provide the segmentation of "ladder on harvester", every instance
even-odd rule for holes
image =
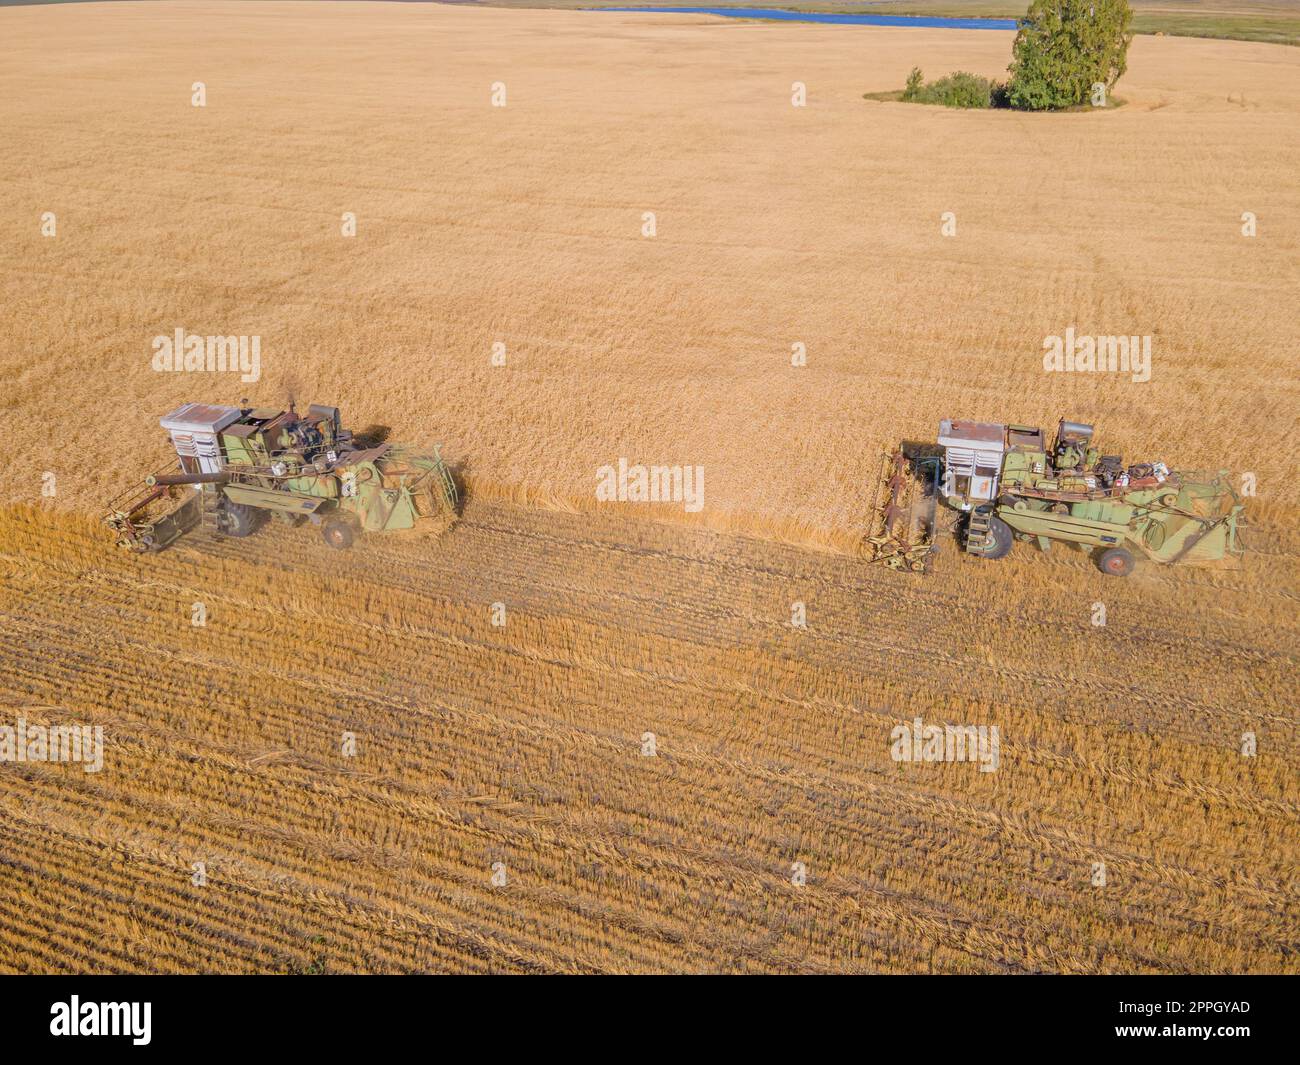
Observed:
[[[219,512],[221,498],[219,493],[214,493],[203,492],[201,499],[201,506],[202,510],[201,525],[203,531],[210,534],[222,531],[220,527]]]
[[[971,511],[966,528],[965,543],[965,549],[966,553],[981,555],[989,548],[991,541],[991,531],[990,524],[991,512],[984,512],[977,509]]]

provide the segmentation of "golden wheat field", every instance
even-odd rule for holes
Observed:
[[[1137,37],[1115,114],[969,114],[864,101],[863,92],[900,88],[910,67],[1001,74],[1010,52],[1011,33],[743,23],[692,16],[464,9],[432,4],[166,3],[25,7],[2,10],[4,361],[12,369],[3,425],[4,499],[31,500],[58,453],[60,499],[87,507],[166,452],[156,416],[190,399],[281,404],[288,393],[341,406],[354,424],[386,423],[400,439],[441,440],[482,487],[590,506],[596,467],[618,460],[706,466],[708,506],[697,520],[836,543],[861,523],[881,446],[901,438],[931,440],[942,415],[1047,424],[1064,415],[1098,423],[1103,438],[1124,454],[1257,471],[1267,499],[1300,503],[1279,435],[1293,427],[1297,401],[1292,337],[1300,244],[1300,50],[1249,43]],[[1043,338],[1072,326],[1084,334],[1153,336],[1152,381],[1043,373]],[[263,338],[260,381],[155,374],[150,340],[177,330]],[[22,427],[58,406],[58,443]],[[1242,238],[1244,211],[1258,216],[1259,236]],[[357,237],[341,237],[342,213],[356,214]],[[42,213],[56,214],[57,237],[41,236]],[[790,105],[795,80],[807,86],[807,107]],[[941,236],[942,213],[956,215],[957,237]],[[206,107],[191,106],[193,82],[206,85]],[[791,366],[793,344],[806,345],[807,366]],[[655,213],[656,237],[642,237],[644,212]],[[493,344],[505,344],[507,366],[492,366]],[[506,107],[490,105],[496,82],[505,84]]]
[[[1296,606],[1300,602],[1294,332],[1300,246],[1300,49],[1240,42],[1137,37],[1112,110],[1054,115],[955,111],[863,99],[902,86],[910,69],[1004,73],[1011,33],[748,23],[704,17],[373,3],[160,2],[0,8],[0,722],[103,727],[104,767],[0,761],[0,972],[1300,972],[1300,798]],[[1062,415],[1097,423],[1104,448],[1189,469],[1227,467],[1257,477],[1242,569],[1142,568],[1126,581],[1103,578],[1082,554],[1023,547],[996,564],[945,549],[926,576],[873,568],[855,550],[868,526],[882,446],[933,439],[941,416],[1052,425]],[[95,520],[102,502],[169,458],[158,416],[189,400],[281,406],[290,394],[419,444],[440,441],[468,491],[463,518],[441,537],[371,536],[340,556],[309,530],[274,526],[243,542],[198,533],[158,556],[122,553]],[[596,468],[619,461],[704,466],[703,510],[598,504]],[[1152,336],[1152,379],[1043,372],[1043,339],[1072,327],[1083,334]],[[915,720],[998,725],[1000,767],[892,760],[891,728]],[[261,375],[154,372],[152,339],[175,332],[261,337]]]

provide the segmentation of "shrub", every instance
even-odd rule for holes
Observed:
[[[1126,70],[1126,52],[1133,35],[1130,31],[1132,15],[1128,0],[1032,0],[1029,10],[1019,26],[1015,41],[1007,95],[1011,107],[1032,110],[1056,109],[1085,103],[1098,83],[1110,88]]]
[[[905,101],[941,105],[960,108],[987,108],[993,105],[994,98],[1000,87],[990,80],[971,73],[959,71],[927,84],[923,84],[920,70],[914,68],[901,98]]]
[[[958,71],[931,84],[927,88],[935,102],[951,107],[966,108],[986,108],[991,106],[994,84],[991,80],[966,72]]]

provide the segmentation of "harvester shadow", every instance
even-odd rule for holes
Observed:
[[[907,460],[913,462],[924,459],[942,458],[944,453],[943,448],[932,441],[928,442],[908,440],[900,442],[900,449]]]
[[[391,434],[391,429],[388,425],[372,424],[365,429],[353,434],[353,440],[359,446],[365,448],[371,448],[387,442]]]
[[[457,512],[458,516],[462,515],[467,504],[475,496],[470,480],[472,469],[468,458],[462,458],[456,462],[447,464],[447,468],[456,486],[458,494],[458,503]]]
[[[938,551],[943,543],[961,544],[961,534],[956,517],[945,513],[941,503],[941,486],[936,476],[927,476],[927,470],[933,475],[933,463],[942,463],[945,450],[933,441],[902,440],[898,447],[907,462],[910,476],[924,489],[914,502],[920,519],[910,519],[909,524],[915,523],[914,531],[924,532],[932,544],[931,553]]]

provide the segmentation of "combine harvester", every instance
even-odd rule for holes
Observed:
[[[1015,540],[1034,541],[1046,552],[1054,541],[1079,545],[1093,552],[1103,573],[1127,577],[1140,557],[1159,564],[1204,564],[1240,559],[1244,551],[1238,539],[1244,507],[1228,482],[1228,470],[1209,476],[1172,472],[1162,463],[1124,466],[1119,456],[1102,455],[1092,446],[1093,426],[1062,420],[1049,450],[1041,428],[950,419],[941,422],[936,447],[900,448],[885,456],[873,526],[865,540],[870,558],[894,568],[923,572],[936,549],[936,509],[939,500],[958,513],[958,538],[967,554],[998,560],[1009,553]]]
[[[423,519],[435,519],[448,526],[454,519],[458,502],[457,488],[437,448],[429,454],[394,445],[358,446],[351,432],[341,427],[338,408],[312,405],[304,418],[293,410],[259,409],[189,403],[163,417],[159,423],[169,432],[179,460],[110,502],[104,521],[114,532],[119,545],[138,552],[159,551],[206,522],[220,536],[250,536],[268,515],[293,525],[308,521],[318,526],[327,545],[340,549],[350,547],[359,533],[410,529]]]

